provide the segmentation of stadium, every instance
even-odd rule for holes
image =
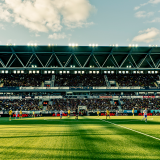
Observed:
[[[153,46],[148,47],[128,46],[124,47],[118,46],[79,46],[75,45],[65,46],[22,46],[6,45],[0,47],[0,75],[1,79],[0,88],[0,121],[1,129],[0,159],[100,159],[159,159],[160,155],[159,151],[160,131],[159,125],[160,121],[159,117],[160,113],[160,93],[159,89],[160,81],[160,61],[159,57],[160,53],[160,47]],[[142,121],[145,109],[147,109],[147,120]]]

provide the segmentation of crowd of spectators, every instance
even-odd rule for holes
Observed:
[[[47,108],[48,111],[52,111],[56,110],[58,111],[62,109],[63,111],[67,111],[68,109],[72,110],[76,110],[78,107],[79,106],[87,106],[87,109],[90,111],[99,109],[100,110],[106,110],[106,108],[111,109],[117,109],[117,105],[115,104],[116,105],[111,105],[110,100],[111,99],[54,99],[53,101],[53,105],[48,105]]]
[[[53,75],[37,74],[0,74],[0,82],[3,83],[3,87],[40,87],[45,80],[51,80],[52,76]]]
[[[12,100],[6,99],[4,100],[0,100],[0,110],[5,111],[7,111],[11,109],[14,110],[18,109],[18,110],[22,109],[24,111],[36,110],[40,110],[44,108],[41,106],[39,106],[39,100],[33,99],[27,99],[29,100],[24,99],[18,100],[20,99],[15,100],[17,99]]]
[[[138,110],[144,109],[143,110],[146,108],[156,110],[160,109],[160,99],[158,98],[152,98],[144,99],[140,99],[136,98],[138,99],[121,99],[119,100],[123,101],[122,108],[124,110],[132,110],[134,108]]]
[[[94,74],[68,74],[64,75],[56,75],[55,82],[55,86],[70,86],[77,87],[86,86],[90,87],[97,86],[106,86],[106,81],[105,83],[104,75],[100,74],[96,75],[98,74],[92,75]]]
[[[156,87],[154,83],[155,82],[158,80],[159,80],[159,79],[158,75],[154,74],[155,75],[151,74],[124,74],[126,75],[120,74],[109,74],[111,75],[107,75],[109,81],[113,81],[111,80],[118,82],[119,86],[133,86],[148,87],[146,86],[151,87]]]

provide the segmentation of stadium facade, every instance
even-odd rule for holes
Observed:
[[[130,98],[134,99],[141,98],[159,98],[159,79],[156,80],[153,85],[122,86],[118,84],[115,80],[109,80],[108,75],[135,75],[139,76],[148,75],[155,75],[159,76],[160,64],[160,47],[136,47],[96,46],[32,46],[14,46],[10,45],[8,46],[0,46],[0,75],[5,79],[10,79],[5,75],[12,75],[12,77],[19,75],[33,75],[50,75],[51,79],[43,79],[43,85],[39,86],[30,85],[30,86],[21,85],[11,86],[1,85],[0,90],[1,95],[0,99],[37,99],[41,100],[41,104],[45,104],[42,102],[50,102],[52,105],[51,99],[60,99],[64,98],[71,99],[110,99],[110,102],[114,103],[123,104],[120,98]],[[103,75],[105,85],[89,85],[89,86],[80,84],[75,86],[73,85],[55,85],[56,77],[60,74],[59,81],[67,75],[97,75]],[[46,106],[42,108],[46,111]],[[10,96],[15,94],[17,96]],[[121,108],[119,105],[119,111]]]

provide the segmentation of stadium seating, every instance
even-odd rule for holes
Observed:
[[[109,81],[113,81],[111,80],[118,82],[119,86],[133,86],[148,87],[146,86],[150,87],[148,86],[152,87],[155,87],[154,81],[155,83],[158,79],[159,81],[159,79],[158,75],[152,74],[108,74],[107,76]]]
[[[72,110],[77,110],[75,109],[79,107],[77,106],[87,106],[87,109],[91,111],[94,110],[101,109],[99,110],[104,110],[108,107],[110,109],[117,109],[117,105],[111,105],[110,100],[108,99],[54,99],[53,101],[53,105],[48,105],[47,108],[49,111],[52,110],[54,111],[55,110],[59,111],[61,108],[63,111],[67,111],[69,107]]]
[[[6,110],[8,111],[10,109],[14,110],[19,109],[26,110],[24,111],[33,110],[41,110],[41,108],[39,106],[39,100],[34,99],[34,100],[32,99],[28,100],[22,99],[24,100],[0,100],[0,110],[4,111]]]
[[[2,84],[3,82],[3,87],[30,87],[28,86],[36,87],[40,87],[45,80],[51,80],[51,76],[53,75],[37,74],[0,74],[1,79],[0,80]]]
[[[159,98],[147,99],[140,99],[136,98],[138,99],[121,99],[121,102],[122,100],[124,104],[122,105],[122,109],[126,110],[130,110],[134,107],[135,109],[139,110],[147,108],[151,110],[151,109],[158,110],[160,109],[160,100]]]
[[[101,75],[84,74],[67,74],[65,75],[56,75],[55,86],[74,86],[72,87],[85,86],[91,87],[94,86],[106,86],[105,79],[104,80],[104,75],[100,74]]]

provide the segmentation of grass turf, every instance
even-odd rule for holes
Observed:
[[[83,159],[88,160],[99,159],[103,160],[110,159],[142,159],[146,160],[151,159],[160,159],[160,140],[155,139],[142,134],[137,133],[131,130],[120,127],[121,126],[127,127],[154,137],[160,138],[160,117],[148,117],[148,122],[141,121],[142,117],[111,117],[111,120],[106,120],[115,124],[110,124],[105,122],[105,117],[89,117],[81,117],[77,120],[75,120],[75,117],[64,117],[60,121],[59,117],[50,117],[28,118],[24,118],[21,120],[12,118],[12,121],[9,121],[8,118],[0,118],[0,159],[38,159],[42,160],[47,159],[54,159],[59,160],[68,159],[81,160]]]

